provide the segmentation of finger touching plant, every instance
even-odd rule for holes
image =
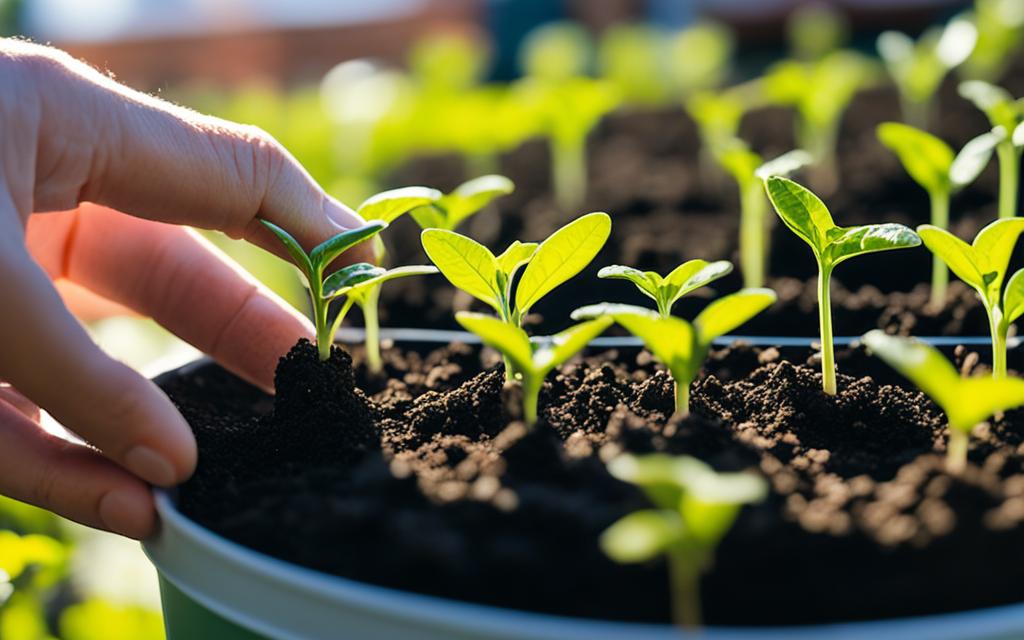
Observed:
[[[887,122],[878,126],[877,134],[882,143],[897,155],[907,172],[929,194],[931,209],[930,224],[945,229],[949,227],[949,210],[951,194],[961,190],[975,180],[987,164],[992,154],[997,138],[991,134],[984,134],[971,141],[955,156],[953,150],[942,140],[925,131],[901,123]],[[948,270],[939,257],[935,255],[933,262],[931,292],[931,305],[937,309],[944,304],[948,282]]]
[[[1024,405],[1024,381],[1016,378],[963,378],[949,361],[934,347],[912,339],[887,335],[878,329],[862,337],[869,350],[910,380],[916,386],[933,400],[946,415],[949,426],[949,438],[947,446],[947,469],[953,473],[962,472],[966,466],[970,433],[977,424],[999,412]]]
[[[743,506],[763,501],[768,494],[768,484],[762,477],[748,473],[720,473],[695,458],[656,453],[640,456],[622,454],[608,464],[609,473],[618,479],[635,485],[644,491],[654,508],[639,510],[622,518],[610,526],[600,537],[600,546],[607,556],[618,563],[643,563],[664,555],[667,559],[671,585],[673,622],[682,627],[695,628],[701,626],[700,576],[712,567],[717,546],[733,525]]]
[[[429,201],[411,210],[411,215],[423,229],[434,228],[452,231],[468,218],[482,210],[498,197],[512,193],[515,184],[505,176],[497,175],[484,175],[461,184],[451,192]]]
[[[707,356],[713,340],[732,331],[774,303],[778,297],[771,289],[745,289],[714,301],[699,314],[692,324],[679,318],[662,316],[646,308],[630,305],[603,303],[582,307],[571,313],[574,320],[591,318],[610,317],[632,334],[642,340],[645,346],[669,371],[674,381],[675,415],[680,418],[689,415],[689,387]]]
[[[1024,230],[1024,218],[999,219],[988,225],[979,232],[972,244],[968,244],[944,229],[928,225],[919,226],[917,232],[925,246],[940,259],[962,280],[976,290],[988,315],[992,342],[993,376],[998,378],[1006,376],[1006,341],[1010,325],[1024,313],[1024,271],[1019,271],[1011,277],[1004,293],[1003,287],[1012,254],[1019,237]]]
[[[960,84],[959,89],[960,95],[969,100],[980,110],[986,114],[993,128],[990,134],[996,141],[995,147],[999,163],[1000,172],[999,189],[999,217],[1004,218],[1016,216],[1018,212],[1017,206],[1018,196],[1021,152],[1024,147],[1024,102],[1014,99],[1005,89],[982,81],[968,81]]]
[[[698,259],[684,262],[664,277],[653,271],[643,271],[627,266],[613,265],[602,268],[598,273],[598,278],[609,279],[621,279],[630,281],[644,294],[656,302],[659,315],[663,318],[670,317],[672,306],[682,297],[732,272],[732,264],[727,261],[708,262]]]
[[[535,424],[538,417],[538,401],[543,382],[548,373],[574,356],[612,324],[612,318],[599,318],[581,323],[552,336],[533,342],[522,328],[507,323],[497,318],[483,314],[467,312],[458,312],[455,318],[465,329],[477,335],[483,343],[501,353],[506,362],[512,364],[523,393],[522,408],[524,421],[529,425]]]
[[[851,258],[869,253],[914,247],[921,244],[921,240],[911,229],[899,224],[890,223],[848,227],[837,227],[824,203],[808,189],[788,179],[774,176],[766,179],[766,189],[776,211],[787,227],[810,246],[818,265],[818,298],[820,329],[823,388],[826,394],[835,395],[837,391],[830,298],[830,281],[832,272],[836,265]]]

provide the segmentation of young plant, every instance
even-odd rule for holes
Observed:
[[[876,44],[877,51],[898,91],[905,121],[920,129],[928,128],[933,97],[947,73],[965,61],[974,49],[978,34],[975,26],[968,20],[962,17],[956,17],[943,27],[933,27],[924,32],[916,42],[908,35],[895,31],[886,31],[879,35]]]
[[[498,197],[512,193],[515,184],[505,176],[497,175],[484,175],[461,184],[452,191],[411,210],[411,215],[422,229],[434,228],[452,231],[465,220],[482,210]]]
[[[723,146],[716,155],[718,162],[734,179],[739,189],[740,205],[740,264],[745,287],[759,287],[764,286],[768,264],[769,232],[767,213],[768,204],[762,182],[764,175],[787,175],[812,162],[811,155],[802,150],[793,150],[766,163],[760,155],[750,149],[742,140],[734,139],[730,143]]]
[[[641,488],[655,508],[639,510],[618,520],[601,535],[600,546],[611,559],[620,563],[642,563],[663,555],[667,558],[671,585],[673,622],[684,628],[696,628],[701,625],[700,576],[711,567],[718,544],[731,528],[744,505],[762,502],[768,493],[768,484],[762,477],[748,473],[720,473],[695,458],[657,453],[640,456],[621,454],[607,465],[612,476]]]
[[[897,155],[906,171],[928,193],[931,207],[930,225],[945,229],[949,227],[949,208],[951,194],[963,189],[977,177],[987,164],[993,152],[995,138],[989,133],[970,141],[954,158],[954,152],[945,142],[930,133],[901,123],[887,122],[878,126],[877,134],[882,143]],[[948,270],[939,257],[935,256],[933,260],[931,295],[931,307],[940,309],[945,301],[948,282]]]
[[[776,211],[787,227],[810,246],[818,265],[818,292],[823,388],[826,394],[835,395],[837,391],[830,299],[830,281],[832,272],[836,265],[851,258],[869,253],[914,247],[921,244],[921,239],[909,228],[896,223],[875,224],[852,227],[840,227],[835,224],[830,213],[822,201],[808,189],[788,179],[775,176],[766,179],[766,190]]]
[[[1017,204],[1019,181],[1021,151],[1024,146],[1024,100],[1016,100],[1005,90],[1000,87],[980,81],[969,81],[959,84],[959,95],[969,100],[987,116],[993,128],[990,134],[996,142],[995,147],[1000,169],[999,200],[999,217],[1004,218],[1012,217],[1018,215]]]
[[[714,339],[730,332],[776,302],[776,294],[771,289],[745,289],[714,301],[697,316],[693,323],[671,316],[666,317],[646,308],[630,305],[603,303],[582,307],[574,311],[571,317],[575,320],[604,317],[610,317],[632,334],[642,340],[645,346],[669,371],[675,386],[675,416],[682,417],[689,415],[689,386],[696,377]]]
[[[727,80],[735,47],[734,36],[727,26],[711,20],[701,19],[671,36],[668,46],[668,73],[678,95],[686,96],[698,91],[709,90],[719,86]]]
[[[1010,325],[1024,313],[1024,269],[1012,275],[1004,293],[1003,284],[1014,248],[1020,235],[1024,230],[1024,217],[997,220],[983,228],[970,245],[943,229],[930,225],[919,226],[917,232],[926,247],[939,258],[962,280],[976,290],[988,315],[992,345],[993,377],[1001,378],[1006,376],[1006,341]]]
[[[958,73],[965,78],[995,82],[1002,76],[1013,57],[1020,49],[1024,36],[1024,11],[1019,0],[975,0],[973,10],[970,14],[970,18],[977,27],[978,35],[977,43],[971,55],[958,69]]]
[[[373,281],[382,275],[375,266],[367,263],[357,263],[346,267],[325,278],[325,271],[334,260],[347,250],[375,236],[387,227],[386,223],[378,221],[368,223],[364,226],[342,232],[319,245],[307,254],[296,239],[283,229],[268,221],[261,220],[262,224],[272,232],[282,243],[295,264],[307,279],[312,307],[318,351],[321,360],[328,360],[336,329],[352,304],[347,301],[335,322],[328,322],[328,312],[330,303],[333,298],[328,292],[335,292],[342,288]]]
[[[862,338],[869,350],[906,377],[932,400],[946,414],[949,427],[949,438],[947,446],[947,469],[952,473],[961,473],[966,467],[970,431],[980,422],[1005,410],[1024,405],[1024,381],[1016,378],[963,378],[949,361],[934,347],[910,338],[891,336],[875,329]]]
[[[800,6],[791,13],[786,22],[787,37],[791,54],[800,60],[811,61],[818,60],[824,56],[843,47],[849,39],[850,27],[844,13],[824,3],[808,3]]]
[[[665,319],[671,315],[671,308],[681,297],[730,273],[734,267],[727,261],[718,261],[710,263],[699,259],[694,259],[681,264],[664,277],[653,271],[642,271],[628,266],[614,265],[603,267],[598,273],[598,278],[628,280],[634,284],[642,293],[655,301],[660,316]]]
[[[514,242],[499,256],[470,238],[445,229],[426,229],[421,236],[424,250],[443,275],[456,287],[492,307],[503,322],[518,327],[522,325],[523,318],[536,303],[553,290],[573,277],[589,264],[605,244],[610,234],[612,220],[606,213],[597,212],[585,215],[560,228],[540,244]],[[513,295],[513,279],[521,268],[523,272]]]
[[[594,55],[594,45],[590,34],[586,28],[577,23],[568,21],[546,23],[530,31],[520,46],[518,51],[519,65],[523,75],[545,82],[559,82],[586,74],[591,66]]]
[[[643,23],[620,23],[605,29],[598,46],[597,59],[600,76],[615,86],[625,103],[641,105],[664,105],[670,98],[671,85],[666,81],[668,50],[668,35],[663,29]]]
[[[501,353],[506,363],[511,363],[514,368],[515,378],[521,383],[523,392],[522,407],[524,421],[531,426],[537,422],[539,394],[544,380],[550,371],[569,360],[612,324],[612,318],[600,318],[581,323],[534,343],[522,328],[512,325],[492,316],[469,312],[458,312],[455,318],[465,329],[477,335],[483,343]]]
[[[718,92],[710,90],[698,91],[685,100],[686,111],[696,124],[701,144],[699,151],[699,169],[703,178],[708,181],[720,182],[720,172],[715,171],[716,158],[718,150],[728,147],[730,143],[738,134],[742,118],[754,102],[748,95],[749,91],[733,88]]]

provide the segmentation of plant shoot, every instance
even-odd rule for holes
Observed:
[[[987,116],[993,128],[990,134],[996,141],[995,147],[999,165],[999,217],[1004,218],[1018,216],[1017,200],[1018,196],[1021,152],[1024,147],[1024,103],[1015,99],[1005,90],[1000,87],[980,81],[969,81],[960,84],[959,89],[960,95],[969,100]]]
[[[696,258],[681,264],[664,277],[653,271],[643,271],[627,266],[613,265],[602,268],[598,273],[598,278],[629,280],[645,295],[655,301],[660,317],[665,318],[670,317],[672,307],[680,298],[732,272],[732,264],[727,261],[718,261],[711,263]]]
[[[452,231],[467,219],[482,210],[497,198],[512,193],[515,184],[505,176],[497,175],[484,175],[461,184],[452,191],[411,210],[411,215],[422,229],[435,228]]]

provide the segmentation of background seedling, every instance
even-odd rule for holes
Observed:
[[[934,347],[909,338],[890,336],[879,330],[875,330],[863,336],[863,341],[870,350],[907,378],[934,401],[947,416],[949,427],[949,440],[947,446],[947,469],[953,473],[960,473],[966,466],[969,434],[977,424],[995,414],[1024,404],[1024,381],[1016,378],[962,378],[951,363]]]
[[[623,23],[608,27],[604,32],[598,45],[597,58],[599,75],[614,86],[625,103],[636,105],[659,105],[667,103],[671,95],[671,86],[666,80],[668,69],[668,34],[663,29],[643,23]]]
[[[512,363],[523,390],[523,419],[529,425],[535,424],[538,416],[538,398],[544,379],[550,371],[569,360],[612,324],[612,318],[600,318],[581,323],[552,336],[533,343],[523,329],[488,315],[460,311],[456,316],[457,321],[467,330],[475,334],[488,346],[500,352],[507,363]]]
[[[800,5],[790,13],[786,24],[788,40],[791,54],[800,60],[811,61],[818,60],[826,55],[843,47],[849,39],[849,25],[844,13],[827,4],[814,2]]]
[[[739,189],[740,205],[740,265],[746,287],[762,287],[765,283],[768,262],[769,232],[767,213],[768,205],[761,178],[767,175],[787,175],[812,162],[810,154],[802,150],[794,150],[765,163],[760,155],[750,150],[744,142],[738,139],[734,139],[718,150],[716,157],[721,166],[733,177]]]
[[[878,126],[877,134],[882,143],[897,155],[907,172],[929,194],[931,209],[930,221],[932,225],[945,229],[949,227],[949,209],[951,193],[959,191],[975,180],[988,163],[997,140],[992,134],[985,134],[971,141],[954,158],[954,152],[945,142],[929,133],[901,123],[887,122]],[[939,257],[935,256],[933,260],[931,295],[931,305],[935,308],[941,307],[945,301],[948,282],[948,270]]]
[[[720,176],[714,170],[715,157],[719,149],[726,148],[738,134],[741,120],[753,103],[753,98],[747,94],[751,93],[749,86],[717,92],[706,90],[696,92],[685,101],[685,107],[687,112],[697,125],[701,146],[699,153],[699,165],[702,176],[706,179],[714,180]]]
[[[831,274],[836,265],[853,257],[869,253],[918,246],[922,241],[912,230],[902,225],[892,223],[867,225],[854,227],[840,227],[835,224],[830,213],[822,201],[808,189],[788,179],[774,176],[767,179],[766,188],[770,199],[779,216],[790,229],[810,246],[818,265],[818,295],[823,385],[826,394],[835,395],[837,391],[831,316],[830,289]]]
[[[997,141],[995,146],[1000,168],[999,203],[999,217],[1004,218],[1018,215],[1017,204],[1019,182],[1021,150],[1024,146],[1024,101],[1015,99],[1005,90],[1000,87],[980,81],[969,81],[960,84],[959,89],[960,95],[971,101],[977,108],[985,113],[993,128],[990,135]]]
[[[958,69],[958,73],[965,78],[995,82],[1002,76],[1014,54],[1020,50],[1024,33],[1024,5],[1017,0],[975,0],[974,9],[968,16],[976,26],[978,33],[977,43],[970,56]]]
[[[920,129],[928,129],[933,97],[947,73],[965,61],[974,48],[977,38],[977,30],[971,22],[962,17],[956,17],[943,27],[933,27],[924,32],[916,42],[908,35],[895,31],[885,31],[878,37],[876,48],[899,92],[904,120]]]
[[[689,95],[696,91],[711,89],[721,85],[728,77],[735,44],[732,32],[725,25],[706,19],[697,22],[671,36],[668,46],[670,78],[677,92],[683,96]]]
[[[989,318],[993,356],[993,377],[1004,377],[1006,373],[1006,341],[1009,327],[1024,311],[1024,273],[1019,271],[1011,278],[1004,294],[1002,287],[1013,251],[1020,235],[1024,230],[1024,218],[999,219],[981,230],[970,245],[943,229],[929,225],[918,226],[918,233],[927,248],[944,262],[958,277],[977,291]]]
[[[659,315],[663,318],[670,317],[673,304],[687,294],[724,276],[732,271],[732,264],[727,261],[718,261],[711,263],[703,260],[695,259],[681,264],[664,277],[653,271],[641,271],[631,267],[619,265],[613,265],[602,268],[598,273],[598,277],[606,279],[621,279],[630,281],[643,293],[656,302]]]
[[[497,175],[484,175],[461,184],[452,191],[411,210],[411,214],[422,229],[433,228],[453,230],[463,222],[489,205],[495,198],[512,193],[515,184],[505,176]]]
[[[603,303],[582,307],[571,313],[574,320],[609,316],[631,333],[641,339],[648,350],[669,370],[675,385],[675,413],[678,418],[689,415],[689,386],[696,377],[714,339],[730,332],[776,302],[776,294],[771,289],[745,289],[712,302],[698,315],[693,324],[675,317],[664,317],[646,308],[630,305]]]
[[[762,477],[746,473],[718,473],[701,461],[688,456],[671,457],[665,454],[650,454],[642,456],[623,454],[609,462],[608,470],[616,478],[640,487],[656,508],[637,511],[620,519],[605,531],[600,538],[601,549],[613,560],[620,563],[644,563],[664,554],[667,558],[671,585],[673,621],[680,626],[692,629],[701,626],[700,576],[711,567],[718,544],[733,525],[743,505],[761,502],[768,494],[768,484]]]

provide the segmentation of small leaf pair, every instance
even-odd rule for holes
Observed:
[[[944,229],[928,225],[918,226],[918,233],[927,248],[940,259],[962,280],[976,290],[985,308],[989,319],[993,353],[993,377],[1004,377],[1006,373],[1006,341],[1010,325],[1024,313],[1024,270],[1017,271],[1010,279],[1004,293],[1003,288],[1011,257],[1020,235],[1024,230],[1024,218],[1016,217],[994,221],[979,232],[972,244],[968,244]]]
[[[695,628],[701,625],[700,576],[711,567],[718,544],[733,525],[743,505],[762,502],[768,494],[768,484],[762,477],[747,473],[720,473],[695,458],[684,456],[673,457],[665,454],[650,454],[642,456],[623,454],[612,460],[607,467],[612,476],[641,488],[655,508],[639,510],[622,518],[610,526],[600,537],[600,547],[614,561],[622,563],[646,562],[663,555],[667,557],[671,579],[673,620],[682,627]]]
[[[483,209],[498,197],[512,193],[514,189],[514,183],[503,175],[484,175],[461,184],[452,191],[411,210],[412,216],[422,229],[435,228],[452,231],[467,219]]]
[[[934,347],[912,339],[887,335],[878,329],[862,337],[868,349],[906,377],[934,401],[947,416],[949,427],[949,438],[947,446],[947,467],[951,473],[960,473],[966,466],[970,432],[982,421],[1005,410],[1024,405],[1024,381],[1016,378],[962,378],[950,362]]]
[[[998,158],[1000,170],[999,199],[999,217],[1004,218],[1018,216],[1017,203],[1021,152],[1024,147],[1024,99],[1014,99],[1005,89],[985,82],[975,80],[961,83],[959,87],[960,95],[969,100],[980,110],[986,114],[993,128],[975,139],[979,147],[994,145]]]
[[[732,264],[727,261],[708,262],[703,260],[695,259],[681,264],[664,277],[654,271],[643,271],[623,265],[613,265],[602,268],[598,273],[598,277],[604,279],[620,279],[630,281],[645,295],[655,301],[660,317],[670,317],[673,305],[684,296],[732,272]]]
[[[777,301],[776,295],[771,289],[745,289],[714,301],[699,314],[692,324],[679,318],[660,315],[648,309],[631,305],[604,303],[582,307],[571,313],[574,320],[609,317],[644,342],[645,347],[669,370],[675,385],[675,413],[679,418],[689,415],[689,386],[696,377],[707,355],[713,340],[732,331]]]
[[[825,204],[808,189],[788,179],[774,176],[767,179],[766,188],[771,202],[785,225],[810,246],[818,264],[818,296],[822,362],[823,389],[829,396],[837,393],[830,297],[830,282],[831,274],[836,265],[851,258],[869,253],[913,247],[921,244],[921,239],[910,229],[902,225],[891,223],[866,225],[855,227],[840,227],[835,224]]]

